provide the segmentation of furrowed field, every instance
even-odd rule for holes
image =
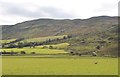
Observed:
[[[93,57],[89,57],[91,58],[87,57],[86,58],[84,57],[44,57],[28,56],[21,57],[15,56],[4,56],[2,59],[2,63],[3,67],[2,74],[5,75],[72,75],[70,74],[75,75],[117,75],[118,73],[118,59],[116,58],[107,58]]]

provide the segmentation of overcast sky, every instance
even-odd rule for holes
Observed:
[[[7,25],[16,24],[16,23],[25,21],[30,20],[41,18],[46,18],[63,19],[76,19],[74,18],[84,19],[89,18],[95,16],[107,15],[108,16],[117,16],[118,14],[118,1],[120,0],[0,0],[0,25]]]

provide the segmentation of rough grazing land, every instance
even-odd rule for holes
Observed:
[[[107,74],[111,75],[115,75],[118,74],[118,59],[116,58],[102,58],[96,57],[98,58],[94,57],[68,57],[70,58],[66,57],[62,58],[63,57],[59,58],[57,57],[52,58],[42,57],[44,58],[40,57],[11,57],[13,56],[6,57],[4,56],[2,60],[3,67],[2,74],[5,75],[21,75],[19,74],[24,75],[22,74],[26,75],[30,74],[35,75],[57,75],[55,74],[60,75],[72,75],[70,74],[77,75],[88,75],[92,74],[93,76],[93,74],[98,75],[109,75]]]

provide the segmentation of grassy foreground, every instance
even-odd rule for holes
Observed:
[[[2,63],[3,67],[2,74],[5,75],[72,75],[70,74],[75,75],[117,75],[118,73],[118,59],[116,58],[106,58],[90,57],[92,58],[88,57],[89,58],[85,57],[72,57],[56,58],[58,57],[53,58],[35,57],[15,57],[11,56],[7,57],[5,55],[2,59]],[[97,64],[94,63],[98,62],[97,63]]]

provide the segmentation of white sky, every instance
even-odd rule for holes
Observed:
[[[119,0],[0,0],[0,25],[6,25],[15,24],[19,22],[30,20],[41,18],[46,18],[63,19],[76,19],[74,18],[84,19],[89,18],[95,16],[107,15],[108,16],[118,16],[118,4]]]

